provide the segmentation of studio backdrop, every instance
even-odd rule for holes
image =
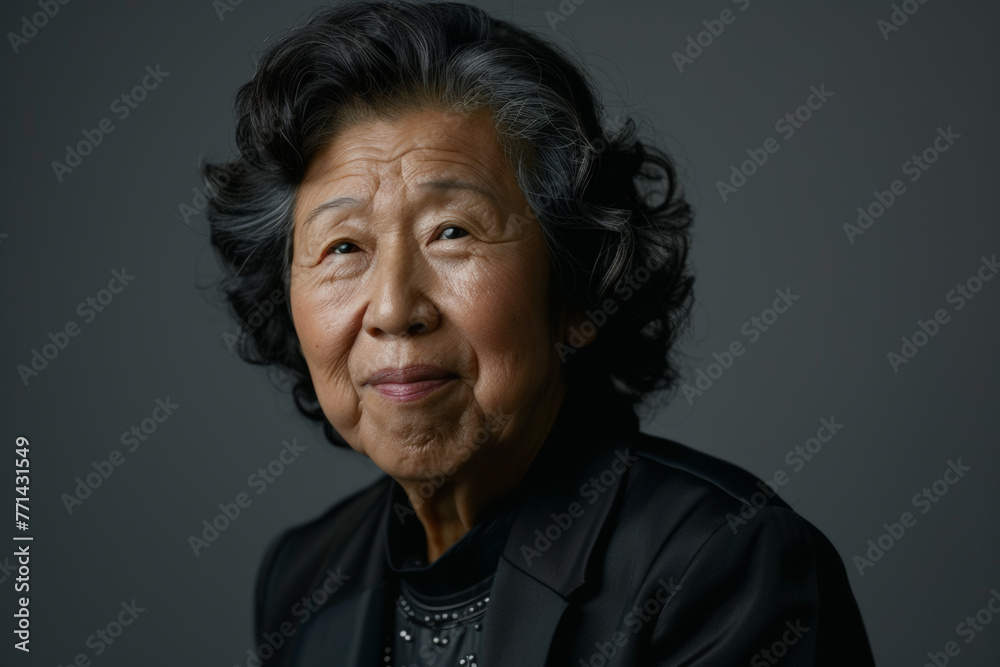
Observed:
[[[683,379],[641,428],[735,463],[759,476],[831,539],[843,558],[880,665],[1000,665],[998,492],[1000,253],[997,120],[1000,10],[991,2],[904,0],[898,2],[483,0],[476,5],[551,39],[585,63],[602,96],[610,127],[634,117],[643,136],[673,155],[695,213],[693,252],[697,303],[682,351]],[[232,158],[234,93],[253,74],[256,55],[317,5],[307,1],[231,0],[169,2],[14,0],[3,3],[3,212],[0,235],[4,301],[0,389],[4,522],[0,527],[3,665],[250,665],[257,646],[252,634],[253,584],[265,548],[282,530],[312,518],[383,474],[368,459],[325,442],[318,425],[299,416],[281,379],[238,359],[235,344],[254,324],[231,319],[216,289],[219,270],[209,244],[199,163]],[[747,517],[768,498],[746,497]]]

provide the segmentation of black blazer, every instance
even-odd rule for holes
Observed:
[[[484,624],[479,667],[674,665],[873,665],[865,630],[840,557],[822,533],[775,496],[753,512],[741,502],[768,487],[744,470],[671,441],[641,433],[631,411],[609,418],[606,410],[567,400],[553,429],[520,488],[527,489],[500,559]],[[393,604],[385,559],[386,507],[396,482],[387,476],[335,505],[320,518],[286,532],[271,546],[261,568],[257,584],[255,645],[264,665],[370,667],[382,664],[383,623]]]

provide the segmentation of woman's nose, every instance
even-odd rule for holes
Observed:
[[[436,330],[440,321],[440,315],[429,294],[432,283],[431,269],[417,251],[402,244],[397,247],[382,249],[376,257],[372,270],[374,275],[369,283],[368,303],[363,322],[364,330],[373,337],[417,335]]]

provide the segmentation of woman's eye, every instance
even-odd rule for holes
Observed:
[[[450,226],[443,229],[439,237],[448,240],[460,238],[469,234],[467,231],[459,227],[454,226]]]
[[[357,248],[353,243],[347,242],[343,242],[332,245],[327,251],[327,254],[344,254],[352,252]]]

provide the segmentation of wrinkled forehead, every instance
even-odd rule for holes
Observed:
[[[434,182],[459,184],[501,201],[518,202],[521,195],[513,169],[502,146],[489,113],[485,110],[468,113],[447,110],[425,109],[390,118],[368,118],[342,128],[313,159],[299,187],[295,210],[296,221],[300,220],[324,200],[335,196],[370,198],[380,189],[418,189]]]

